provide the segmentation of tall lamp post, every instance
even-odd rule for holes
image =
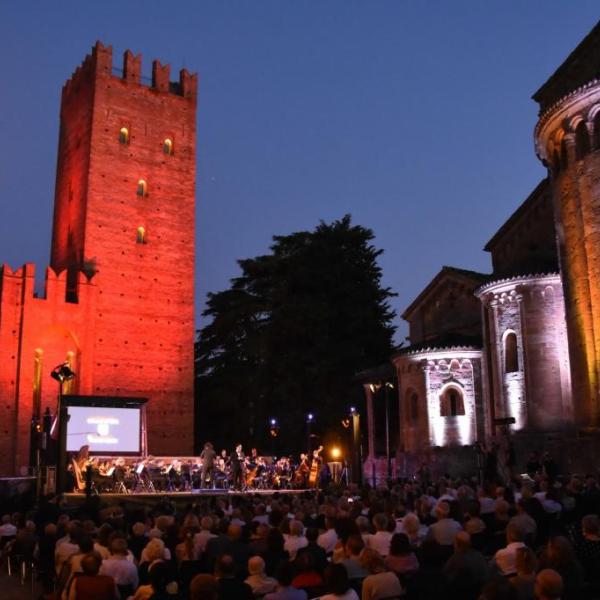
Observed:
[[[311,433],[312,425],[315,421],[315,417],[314,413],[310,412],[306,414],[307,445],[307,455],[311,461]]]
[[[62,493],[65,489],[66,469],[66,421],[68,417],[66,409],[63,405],[63,384],[71,380],[75,377],[75,373],[71,369],[69,363],[65,362],[55,367],[49,375],[58,382],[59,386],[57,414],[57,424],[58,452],[57,459],[56,490],[58,494]]]

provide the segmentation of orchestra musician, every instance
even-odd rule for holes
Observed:
[[[244,474],[245,460],[242,444],[237,444],[230,457],[231,472],[232,478],[232,484],[235,490],[242,490],[245,482]]]
[[[211,442],[206,442],[200,456],[202,463],[200,488],[203,488],[207,483],[209,488],[212,484],[214,467],[217,456],[215,451]]]

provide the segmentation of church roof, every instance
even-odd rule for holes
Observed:
[[[445,278],[458,279],[470,284],[473,288],[478,287],[487,281],[491,275],[469,270],[448,266],[444,266],[424,289],[403,312],[401,316],[404,320],[409,320],[412,313],[421,306],[421,305],[440,284]]]
[[[503,238],[520,220],[535,203],[549,188],[549,181],[547,178],[542,180],[528,196],[502,225],[484,247],[485,251],[491,252],[498,242],[500,242]]]
[[[479,336],[468,336],[456,333],[447,332],[435,338],[431,339],[413,345],[398,348],[393,356],[421,353],[425,351],[456,350],[480,350],[482,347],[482,338]]]
[[[542,113],[571,92],[592,80],[600,78],[600,20],[589,33],[569,55],[566,59],[541,87],[531,96],[540,106],[540,113]]]

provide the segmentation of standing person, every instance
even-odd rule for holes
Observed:
[[[243,489],[244,481],[243,473],[245,457],[242,444],[237,444],[234,451],[231,455],[230,459],[232,478],[232,484],[235,489],[239,490]]]
[[[200,456],[202,462],[202,466],[200,487],[203,488],[207,482],[209,486],[212,484],[215,459],[218,458],[211,442],[206,442]]]

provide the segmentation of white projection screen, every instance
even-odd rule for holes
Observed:
[[[103,455],[108,454],[139,454],[141,450],[141,428],[142,422],[141,407],[78,406],[71,405],[66,408],[68,416],[66,438],[66,452],[78,452],[83,445],[88,445],[91,453]]]

